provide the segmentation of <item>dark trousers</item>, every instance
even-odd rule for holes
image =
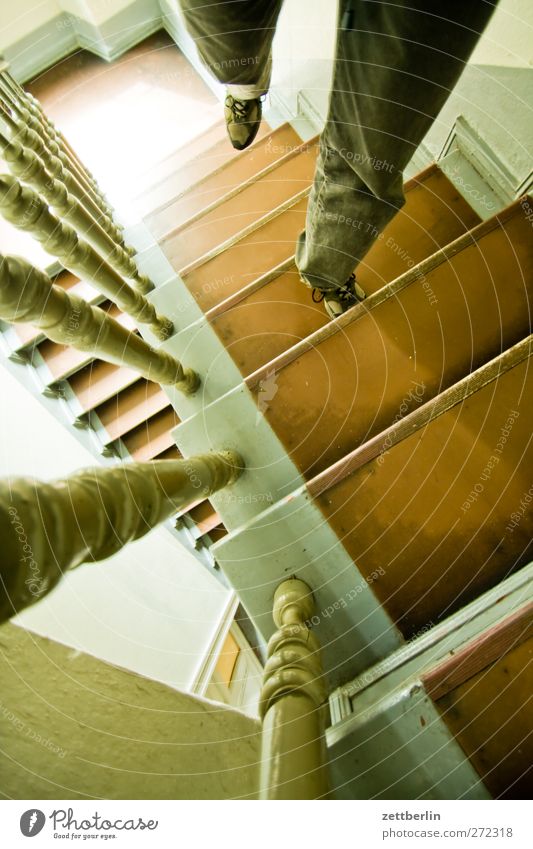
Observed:
[[[305,282],[323,289],[334,288],[345,282],[377,237],[404,202],[403,171],[450,94],[495,7],[484,0],[457,2],[450,0],[339,0],[336,57],[327,121],[320,140],[320,150],[308,208],[305,231],[299,237],[296,249],[296,263]],[[234,2],[183,0],[184,17],[202,58],[221,83],[243,85],[268,85],[272,41],[282,0],[238,0]],[[305,12],[305,0],[301,0],[303,16]]]

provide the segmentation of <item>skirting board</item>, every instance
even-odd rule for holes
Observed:
[[[47,69],[59,63],[65,58],[80,49],[85,49],[107,61],[112,61],[155,32],[164,27],[159,0],[135,0],[131,4],[98,25],[69,13],[63,12],[35,30],[30,34],[3,48],[3,53],[10,66],[9,70],[18,82],[22,84],[33,79]]]

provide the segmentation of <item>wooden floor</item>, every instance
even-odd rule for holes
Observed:
[[[27,87],[43,104],[47,112],[117,204],[134,196],[156,181],[156,173],[166,159],[220,119],[220,107],[213,94],[166,33],[159,31],[111,64],[83,50],[72,55],[42,74]]]

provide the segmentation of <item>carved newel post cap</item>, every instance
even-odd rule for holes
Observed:
[[[296,578],[292,578],[281,583],[277,588],[274,595],[273,618],[278,629],[284,624],[304,622],[312,617],[315,607],[312,591],[306,583]]]

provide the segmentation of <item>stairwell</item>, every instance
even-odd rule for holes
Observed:
[[[197,156],[177,151],[159,171],[165,177],[142,191],[139,201],[145,212],[140,244],[151,234],[146,260],[166,269],[150,299],[177,327],[176,335],[160,345],[202,374],[202,391],[190,399],[165,390],[127,370],[92,359],[43,339],[29,327],[12,327],[7,334],[14,355],[34,363],[47,375],[49,392],[62,392],[76,409],[77,425],[95,428],[105,452],[138,460],[172,458],[223,447],[236,448],[244,455],[248,468],[231,492],[222,492],[193,506],[183,518],[198,539],[208,538],[210,550],[262,637],[267,640],[274,628],[271,617],[273,590],[287,576],[303,577],[313,589],[319,613],[312,624],[323,647],[325,671],[338,706],[328,737],[336,795],[385,798],[466,798],[526,794],[532,753],[529,714],[523,709],[514,717],[512,732],[501,718],[517,699],[524,701],[522,675],[509,676],[509,665],[521,670],[531,658],[531,597],[517,583],[532,558],[532,514],[518,512],[531,487],[531,304],[533,286],[531,200],[518,199],[483,221],[436,162],[408,181],[405,204],[357,269],[368,299],[333,323],[302,285],[294,265],[294,238],[302,230],[317,151],[316,137],[304,139],[288,124],[270,128],[267,123],[250,149],[232,153],[220,124],[214,124],[198,140]],[[411,722],[416,714],[421,747],[430,765],[417,771],[417,742],[411,727],[407,752],[400,732],[392,744],[385,736],[360,762],[352,727],[343,736],[343,724],[357,720],[357,699],[380,678],[371,671],[399,657],[398,665],[411,661],[412,647],[428,644],[427,635],[464,630],[471,609],[492,627],[499,622],[497,604],[514,593],[512,609],[502,610],[502,617],[522,611],[518,629],[505,629],[499,653],[483,652],[473,667],[453,665],[453,686],[434,676],[446,650],[421,669],[426,677],[415,705],[397,699]],[[66,271],[55,281],[119,312]],[[490,698],[492,718],[476,713],[476,706]],[[393,771],[406,775],[406,761],[414,765],[400,788]],[[353,776],[361,764],[369,771],[359,780]],[[151,259],[156,241],[164,258]],[[381,770],[367,762],[386,759]]]

